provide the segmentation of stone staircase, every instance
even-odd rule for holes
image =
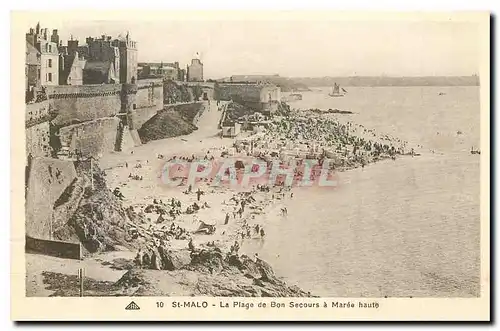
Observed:
[[[125,125],[119,125],[117,130],[117,134],[115,144],[115,151],[123,151],[123,142],[124,134],[125,130],[128,130],[128,127]]]

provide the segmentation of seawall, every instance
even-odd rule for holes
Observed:
[[[60,221],[53,218],[53,211],[55,202],[75,179],[77,175],[73,162],[43,157],[38,158],[33,158],[30,163],[30,171],[28,175],[27,183],[28,187],[26,195],[26,234],[32,238],[51,239],[51,234],[52,226]]]
[[[26,146],[27,154],[33,157],[44,156],[55,156],[64,146],[66,154],[98,157],[104,153],[121,150],[124,145],[130,145],[128,137],[134,136],[134,132],[129,133],[124,130],[136,130],[163,108],[163,80],[140,80],[135,84],[117,84],[66,86],[49,86],[45,88],[46,100],[41,102],[26,105],[25,113],[26,121]]]
[[[49,103],[56,113],[56,117],[51,122],[57,126],[64,126],[80,122],[89,121],[104,117],[109,117],[114,116],[120,112],[122,100],[121,102],[122,84],[102,84],[104,85],[54,86],[45,87]]]

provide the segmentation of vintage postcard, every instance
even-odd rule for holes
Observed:
[[[484,321],[490,320],[490,116],[490,18],[488,13],[276,12],[129,12],[12,12],[12,123],[12,267],[12,320],[319,321],[361,320]]]

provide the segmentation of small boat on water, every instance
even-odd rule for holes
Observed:
[[[440,92],[438,95],[440,96],[445,95],[447,94],[443,92]]]
[[[474,147],[472,147],[471,150],[471,154],[480,154],[481,153],[480,150],[474,150]]]
[[[334,97],[343,97],[347,92],[343,87],[342,90],[342,94],[340,91],[340,86],[336,83],[334,83],[334,87],[333,85],[331,93],[329,93],[329,96]]]

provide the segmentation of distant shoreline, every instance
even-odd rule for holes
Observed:
[[[367,86],[356,85],[358,86],[352,85],[342,85],[342,87],[347,88],[405,88],[428,87],[440,88],[459,87],[480,87],[480,85],[405,85],[385,85],[371,86],[365,85]],[[311,86],[309,90],[310,91],[316,91],[320,89],[327,89],[325,88],[331,89],[331,86],[327,85],[323,85],[325,86]],[[309,92],[307,91],[293,91],[289,93],[296,93]]]
[[[471,76],[344,76],[334,77],[330,76],[320,77],[290,77],[275,75],[251,75],[241,76],[232,76],[234,82],[256,82],[263,81],[275,84],[281,87],[283,92],[292,91],[306,91],[311,88],[317,87],[332,86],[335,84],[342,86],[359,87],[395,87],[404,86],[408,87],[425,86],[435,86],[439,87],[450,86],[480,86],[480,81],[479,76],[475,75]],[[226,81],[230,78],[222,78],[217,81]]]
[[[405,86],[480,86],[479,76],[439,76],[403,77],[380,76],[353,76],[349,77],[294,77],[290,79],[295,82],[306,85],[309,87],[315,87],[330,86],[336,83],[342,86],[363,87],[371,87],[382,86],[386,87]]]

